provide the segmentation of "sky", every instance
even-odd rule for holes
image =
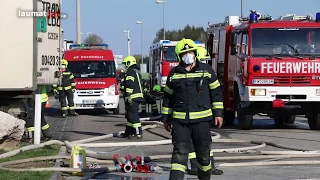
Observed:
[[[82,40],[86,37],[86,33],[90,32],[101,36],[110,47],[116,55],[127,55],[127,40],[124,30],[130,28],[131,54],[141,54],[141,25],[135,23],[142,20],[142,54],[148,55],[149,48],[158,30],[163,27],[163,4],[158,4],[153,0],[81,0],[80,10],[81,8],[81,32],[85,34],[81,35]],[[179,29],[183,28],[188,24],[190,25],[207,27],[208,22],[213,23],[219,23],[223,22],[226,16],[240,16],[241,12],[241,0],[225,0],[221,1],[215,0],[165,0],[164,6],[165,10],[164,14],[165,28],[167,30]],[[243,0],[243,17],[249,16],[251,8],[264,15],[271,15],[274,19],[287,14],[305,15],[312,14],[313,16],[320,11],[320,0]],[[76,40],[76,0],[62,0],[62,12],[68,16],[62,23],[65,34],[64,39],[72,40]]]

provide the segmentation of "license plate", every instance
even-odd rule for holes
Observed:
[[[252,84],[274,84],[274,79],[253,79],[252,82]]]
[[[83,100],[83,104],[96,104],[97,102],[97,100]]]

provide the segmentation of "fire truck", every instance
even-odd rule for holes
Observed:
[[[152,86],[157,84],[162,86],[162,87],[166,84],[167,77],[171,69],[179,64],[178,60],[176,58],[175,51],[175,47],[178,41],[162,40],[158,41],[160,42],[155,43],[150,46],[149,67],[149,72],[151,76],[152,82],[151,81]],[[205,44],[198,41],[194,41],[196,42],[197,46],[205,47]]]
[[[276,124],[290,123],[294,123],[296,115],[306,115],[310,129],[315,130],[320,130],[320,13],[316,13],[316,21],[309,16],[297,16],[293,14],[274,19],[270,16],[264,16],[252,10],[248,18],[241,18],[237,16],[230,16],[226,17],[224,22],[216,24],[210,24],[207,30],[208,34],[207,50],[212,56],[212,61],[209,62],[215,71],[222,85],[225,110],[225,123],[230,124],[234,124],[235,113],[237,113],[239,128],[246,130],[251,129],[254,115],[263,113],[274,119]]]
[[[116,63],[112,52],[107,44],[94,44],[90,45],[84,44],[70,44],[70,50],[65,51],[64,58],[69,62],[68,69],[74,74],[76,85],[76,91],[74,95],[75,110],[80,110],[105,109],[113,111],[114,114],[119,114],[119,97],[118,84],[116,72]]]

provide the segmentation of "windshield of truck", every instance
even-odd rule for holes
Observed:
[[[116,75],[115,65],[114,61],[69,61],[68,69],[74,74],[75,78],[104,78],[115,77]]]
[[[283,57],[296,55],[303,56],[320,56],[320,28],[266,28],[264,29],[252,29],[252,49],[251,53],[252,57],[278,56]]]
[[[175,54],[175,46],[165,46],[163,51],[164,55],[164,60],[167,61],[172,62],[176,62],[178,61]]]

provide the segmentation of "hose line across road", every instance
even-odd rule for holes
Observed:
[[[68,141],[63,141],[53,140],[37,145],[29,145],[16,150],[5,153],[0,155],[0,159],[1,159],[13,156],[20,152],[40,148],[49,145],[57,144],[65,146],[69,153],[76,144],[86,148],[87,161],[102,164],[101,168],[93,169],[81,169],[61,167],[37,168],[19,169],[13,168],[9,168],[10,165],[25,163],[35,161],[57,159],[70,159],[70,156],[51,156],[31,158],[0,163],[0,169],[4,170],[20,172],[23,171],[48,171],[71,172],[86,172],[90,173],[95,172],[111,172],[116,170],[112,157],[117,151],[121,151],[132,147],[137,149],[143,161],[163,161],[170,162],[171,157],[171,153],[165,154],[153,155],[147,156],[144,151],[144,147],[152,146],[156,148],[155,146],[169,145],[172,143],[170,137],[156,131],[158,129],[163,127],[163,123],[157,121],[162,117],[157,117],[141,118],[141,122],[143,125],[143,130],[147,131],[152,134],[166,138],[163,140],[144,141],[134,142],[114,142],[96,143],[96,141],[106,140],[117,136],[120,132],[112,133],[105,135],[88,138],[70,142]],[[258,141],[250,141],[238,139],[222,138],[220,134],[216,132],[212,132],[212,140],[214,143],[225,144],[236,144],[237,147],[223,148],[219,149],[215,148],[211,150],[215,153],[219,153],[219,156],[215,156],[216,164],[220,167],[238,167],[240,168],[248,166],[269,166],[292,165],[320,165],[320,160],[315,159],[320,157],[320,150],[316,150],[304,148],[292,147],[270,142]],[[278,151],[261,150],[271,146],[279,148]],[[108,149],[101,151],[95,150],[95,148],[104,149]],[[116,148],[119,150],[108,150],[111,148]],[[298,160],[294,160],[294,158],[299,158]],[[234,162],[227,162],[229,161],[236,161]]]

